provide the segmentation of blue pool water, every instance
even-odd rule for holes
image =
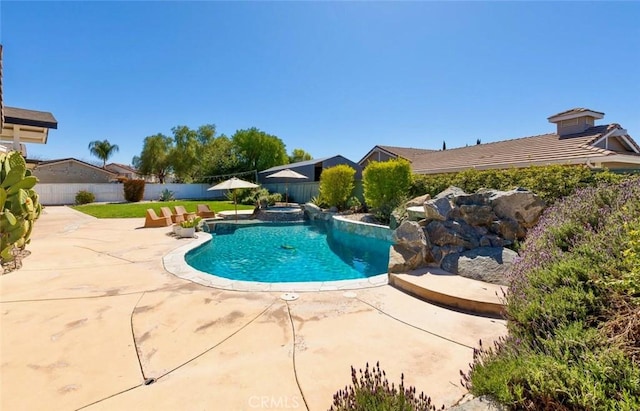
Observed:
[[[349,233],[327,229],[323,222],[302,223],[239,225],[218,223],[212,240],[187,253],[185,257],[187,263],[198,270],[229,279],[262,282],[295,282],[328,281],[365,278],[387,272],[390,242],[372,238],[367,238]]]

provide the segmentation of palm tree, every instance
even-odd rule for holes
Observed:
[[[88,147],[91,154],[97,157],[103,161],[103,169],[106,165],[106,162],[114,153],[119,151],[119,146],[115,144],[111,145],[107,139],[100,141],[98,140],[90,142]]]

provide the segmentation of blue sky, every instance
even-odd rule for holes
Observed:
[[[618,122],[638,141],[640,134],[640,2],[132,2],[30,2],[0,1],[0,40],[4,46],[4,97],[5,105],[53,112],[60,127],[50,132],[48,145],[28,145],[29,157],[48,159],[71,157],[95,162],[87,148],[90,141],[107,139],[121,149],[110,161],[128,164],[141,150],[144,137],[158,133],[170,134],[173,126],[184,125],[194,128],[211,123],[229,137],[237,130],[255,127],[281,138],[289,151],[300,147],[317,158],[340,154],[356,162],[376,144],[439,149],[445,139],[448,148],[475,144],[477,137],[486,142],[553,132],[547,116],[574,107],[587,107],[607,114],[599,123]]]

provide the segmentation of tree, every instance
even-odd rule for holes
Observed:
[[[446,146],[446,141],[443,140],[442,149],[443,151],[447,149]]]
[[[266,133],[254,127],[246,130],[238,130],[232,137],[233,146],[239,162],[241,166],[245,171],[254,170],[260,171],[279,165],[287,164],[288,160],[284,143],[277,137]]]
[[[293,163],[310,160],[313,158],[311,154],[302,149],[296,148],[295,150],[294,148],[289,158],[289,163]]]
[[[193,181],[195,176],[199,172],[200,159],[199,155],[202,151],[203,141],[208,142],[208,137],[212,137],[212,133],[207,133],[207,136],[199,136],[198,131],[193,130],[186,126],[177,126],[172,129],[174,146],[170,154],[170,160],[176,179],[180,181],[189,183]],[[213,126],[213,133],[215,133],[215,126]]]
[[[166,177],[172,169],[170,155],[173,148],[173,142],[171,138],[159,133],[145,138],[141,155],[133,158],[133,164],[142,175],[153,175],[157,177],[160,183],[164,183]]]
[[[481,143],[481,139],[478,138],[476,142],[476,145],[480,145]]]
[[[119,151],[118,145],[110,144],[106,139],[102,141],[97,140],[89,143],[88,148],[91,154],[97,157],[103,161],[103,169],[106,165],[106,162],[114,153]]]

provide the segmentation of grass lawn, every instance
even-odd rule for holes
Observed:
[[[184,200],[179,200],[175,201],[168,201],[164,202],[156,201],[150,202],[128,203],[89,204],[76,206],[72,206],[73,209],[98,218],[144,218],[147,209],[152,207],[159,216],[160,214],[160,207],[167,206],[172,209],[177,205],[183,205],[188,212],[195,212],[198,204],[208,204],[210,209],[216,212],[228,210],[234,210],[234,206],[232,202],[228,201],[185,200]],[[249,210],[254,208],[254,206],[238,204],[238,210]]]

